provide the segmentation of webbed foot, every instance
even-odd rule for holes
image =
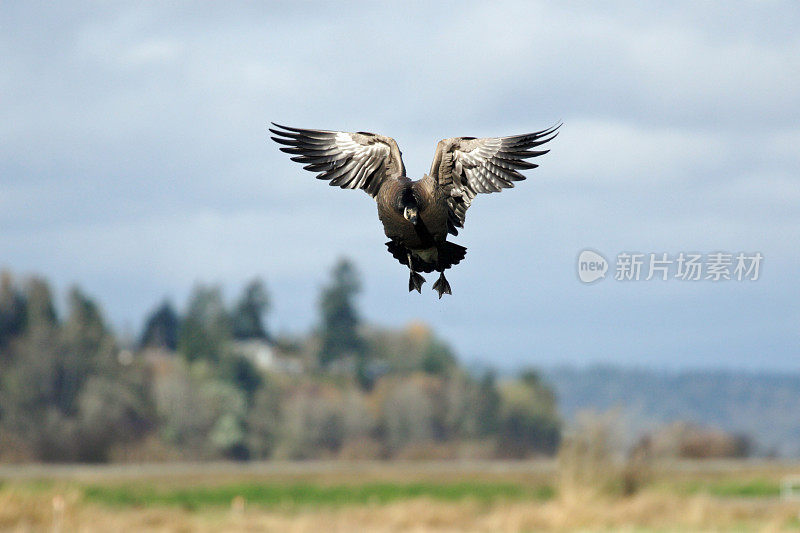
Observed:
[[[440,300],[444,294],[452,295],[451,288],[449,283],[446,279],[443,272],[440,272],[440,275],[437,281],[433,284],[433,289],[436,290],[439,296]]]
[[[416,272],[410,269],[409,286],[409,292],[416,290],[421,294],[422,285],[426,282],[425,278]]]

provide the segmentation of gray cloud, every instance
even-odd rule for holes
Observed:
[[[77,281],[101,298],[117,324],[133,324],[166,293],[181,301],[197,280],[221,281],[232,290],[254,274],[265,276],[275,296],[277,327],[296,331],[313,323],[316,294],[328,267],[339,254],[353,257],[365,275],[364,314],[375,321],[397,325],[414,318],[429,320],[466,356],[504,364],[605,360],[673,364],[751,364],[754,350],[768,350],[758,365],[796,367],[798,309],[788,294],[797,293],[800,231],[799,192],[800,57],[799,10],[794,3],[650,6],[459,2],[435,5],[331,4],[18,4],[1,6],[0,87],[0,265],[47,274],[61,287]],[[327,187],[286,159],[267,139],[266,124],[272,120],[310,127],[379,131],[398,139],[410,176],[427,172],[437,139],[455,135],[505,135],[566,122],[553,150],[516,190],[477,199],[459,242],[470,248],[468,259],[450,275],[456,296],[448,301],[405,294],[405,271],[386,254],[374,207],[364,195]],[[594,287],[580,286],[573,272],[575,256],[586,245],[605,252],[760,251],[766,256],[764,278],[752,284],[624,284],[608,281]]]

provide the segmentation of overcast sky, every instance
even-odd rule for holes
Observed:
[[[181,306],[196,281],[221,283],[230,299],[254,276],[264,277],[275,302],[269,325],[276,331],[302,332],[315,323],[317,294],[337,256],[351,257],[364,277],[361,312],[368,321],[395,327],[417,318],[428,322],[466,359],[503,367],[608,362],[663,367],[724,367],[800,370],[800,3],[787,2],[564,3],[503,2],[314,4],[304,3],[137,3],[5,2],[0,5],[0,265],[20,274],[38,273],[50,279],[60,293],[76,282],[101,302],[116,326],[139,330],[144,315],[166,296]],[[447,273],[455,295],[437,301],[430,275],[422,295],[406,293],[408,272],[387,253],[374,202],[364,193],[328,187],[278,151],[265,132],[269,121],[303,127],[384,133],[398,140],[410,177],[427,173],[438,139],[455,136],[504,136],[565,124],[551,151],[516,189],[476,198],[458,242],[470,249],[466,260]],[[625,253],[760,252],[764,257],[758,281],[615,281],[615,256]],[[612,263],[606,279],[584,286],[576,275],[576,255],[586,247],[602,252]]]

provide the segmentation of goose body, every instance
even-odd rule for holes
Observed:
[[[458,228],[463,228],[466,212],[477,194],[496,192],[514,186],[513,182],[526,179],[516,170],[534,168],[538,166],[525,160],[548,152],[531,150],[553,139],[559,126],[529,134],[498,138],[483,138],[461,137],[442,140],[438,144],[430,172],[417,181],[406,176],[400,151],[393,138],[365,132],[352,133],[335,131],[299,129],[274,124],[272,140],[283,145],[280,150],[293,155],[292,160],[305,164],[304,169],[319,173],[318,178],[347,189],[362,189],[375,199],[385,234],[390,240],[386,243],[389,253],[410,270],[409,289],[420,292],[424,279],[418,272],[440,272],[439,279],[432,285],[441,298],[443,294],[451,294],[451,288],[444,275],[444,271],[459,263],[466,254],[466,248],[448,241],[448,235],[458,235]]]
[[[399,239],[408,247],[416,250],[430,247],[441,243],[447,239],[447,208],[445,199],[434,186],[432,179],[427,176],[420,180],[414,181],[407,178],[393,181],[383,186],[377,198],[378,216],[383,224],[386,236],[392,239]],[[418,219],[415,225],[403,215],[406,205],[417,205]]]

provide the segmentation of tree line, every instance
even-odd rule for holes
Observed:
[[[553,392],[534,371],[525,372],[513,379],[498,379],[491,371],[476,376],[462,367],[452,349],[427,326],[419,323],[397,330],[365,322],[356,304],[361,282],[353,264],[343,259],[335,264],[318,298],[318,324],[304,335],[278,336],[269,330],[270,298],[265,282],[257,278],[246,285],[234,302],[226,302],[220,286],[199,284],[194,288],[181,312],[167,299],[150,312],[135,340],[119,339],[97,303],[77,287],[69,290],[63,314],[57,307],[49,283],[38,276],[18,278],[5,271],[0,278],[0,461],[79,461],[83,462],[232,459],[399,458],[513,458],[554,453],[559,443],[561,424]]]

